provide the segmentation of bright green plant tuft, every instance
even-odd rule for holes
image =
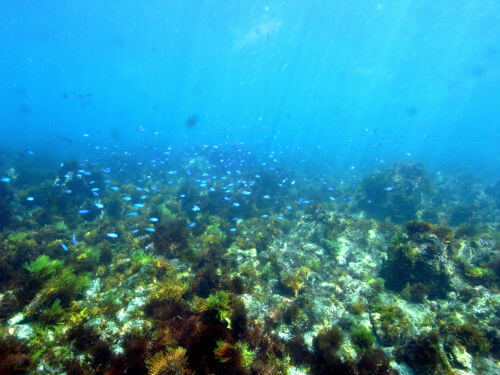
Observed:
[[[61,260],[56,259],[52,261],[49,256],[45,255],[41,255],[35,260],[24,265],[25,269],[29,271],[33,278],[38,279],[45,279],[53,275],[62,268],[63,264]]]
[[[353,342],[358,348],[363,349],[367,349],[371,347],[375,342],[375,338],[371,331],[367,327],[363,325],[358,325],[352,329],[351,333]]]

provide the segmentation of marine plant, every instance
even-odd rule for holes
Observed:
[[[293,296],[297,296],[304,285],[311,270],[305,266],[300,267],[292,270],[288,270],[280,275],[280,282],[281,286],[280,290],[286,295],[291,293]]]
[[[240,365],[245,369],[249,368],[253,362],[255,358],[255,350],[252,350],[247,342],[238,341],[235,345],[235,346],[238,350],[240,354],[240,361],[241,359]]]
[[[431,332],[419,336],[408,343],[404,350],[403,359],[418,373],[433,375],[438,375],[451,374],[451,371],[449,363],[442,349],[442,342],[439,336],[436,332]]]
[[[206,305],[207,309],[213,309],[217,311],[217,315],[221,322],[228,322],[230,325],[230,313],[231,309],[229,296],[227,292],[223,290],[218,290],[217,292],[210,294],[206,300]]]
[[[0,230],[2,230],[10,224],[12,220],[14,214],[14,210],[11,203],[14,194],[11,188],[6,184],[2,182],[0,185],[0,212],[2,213],[0,216]]]
[[[361,324],[356,326],[351,330],[351,334],[352,340],[355,346],[356,346],[360,349],[367,349],[371,347],[375,342],[375,337],[367,326]]]
[[[153,240],[155,247],[155,251],[160,254],[162,254],[169,258],[185,257],[189,255],[188,242],[188,236],[184,220],[175,218],[177,219],[169,219],[156,226],[156,230],[153,235]]]
[[[230,318],[231,324],[231,332],[234,338],[241,340],[247,337],[248,333],[248,326],[249,322],[246,309],[245,304],[240,298],[236,298],[232,301],[231,306],[232,310]]]
[[[185,349],[181,347],[176,347],[178,348],[168,350],[164,352],[158,352],[152,357],[146,360],[146,364],[148,371],[148,375],[191,375],[193,372],[188,367],[188,360]]]
[[[443,243],[434,235],[428,235],[427,231],[414,230],[415,225],[412,224],[412,229],[407,237],[399,232],[392,238],[388,253],[388,260],[383,266],[381,272],[381,276],[385,278],[387,288],[399,292],[409,285],[420,283],[424,284],[428,289],[428,296],[432,299],[445,297],[446,293],[450,290],[451,286],[452,271],[448,265],[448,249],[447,245]]]
[[[485,333],[476,325],[469,323],[458,325],[453,325],[451,329],[455,336],[458,341],[459,341],[473,353],[486,353],[491,349],[491,344],[488,339]]]
[[[411,325],[409,318],[401,308],[394,304],[379,304],[372,307],[374,327],[378,337],[379,337],[384,345],[391,346],[401,341],[403,341],[409,336],[409,332]]]
[[[475,284],[490,284],[495,281],[495,274],[493,270],[489,268],[476,266],[477,267],[467,267],[465,271],[465,275],[468,280]]]
[[[27,374],[31,364],[31,359],[26,344],[2,330],[0,330],[0,373],[3,375],[18,375]]]
[[[149,264],[153,263],[154,259],[154,255],[141,249],[136,250],[132,251],[131,255],[131,259],[133,264],[139,267]]]
[[[35,297],[25,309],[28,316],[31,316],[38,313],[39,309],[45,306],[52,305],[56,299],[60,299],[61,306],[67,306],[86,289],[90,282],[89,276],[84,274],[80,275],[75,274],[73,269],[71,266],[64,268],[58,273],[54,275],[44,283],[40,293],[35,296]]]
[[[174,277],[170,277],[160,282],[155,282],[150,290],[148,297],[150,302],[157,301],[162,301],[162,300],[171,302],[180,301],[180,300],[186,291],[187,293],[188,287],[187,283],[178,280]]]
[[[248,369],[254,360],[255,358],[255,351],[251,350],[248,343],[244,342],[237,342],[233,345],[227,341],[221,341],[223,340],[217,342],[216,348],[214,350],[214,354],[216,359],[217,359],[222,363],[233,369],[238,369],[238,371],[243,372],[244,369]]]
[[[222,363],[228,363],[232,366],[236,366],[240,363],[241,359],[240,357],[240,353],[236,347],[227,341],[219,340],[214,350],[214,355],[216,359]]]
[[[357,361],[356,366],[357,370],[357,374],[362,375],[398,375],[398,371],[392,368],[390,364],[390,358],[382,349],[378,348],[372,348],[362,352],[360,357]]]
[[[56,298],[50,307],[49,307],[42,312],[40,316],[40,321],[44,323],[45,324],[54,324],[58,322],[64,314],[64,310],[61,305],[61,300],[58,298]]]
[[[358,316],[362,314],[366,311],[366,304],[360,299],[351,304],[349,307],[349,311],[354,315]]]
[[[75,251],[71,252],[70,256],[66,259],[66,263],[71,265],[74,269],[76,273],[89,272],[95,270],[99,264],[100,255],[96,247],[92,246],[86,246],[82,243]]]
[[[414,284],[408,284],[401,292],[401,297],[406,300],[417,303],[424,303],[425,299],[429,293],[429,289],[423,282],[418,282]]]
[[[226,241],[227,237],[222,231],[218,222],[214,222],[206,227],[205,232],[198,238],[201,242],[203,249],[212,250],[219,250],[223,248]]]
[[[400,162],[395,164],[390,168],[375,172],[363,179],[357,199],[360,208],[377,219],[382,221],[389,217],[394,223],[402,223],[415,218],[417,211],[423,207],[423,197],[432,195],[430,179],[422,166],[418,164],[409,162]]]
[[[335,326],[333,326],[319,331],[313,341],[313,347],[319,356],[328,356],[334,354],[341,346],[344,340],[343,334],[341,329]]]
[[[58,259],[50,259],[50,257],[46,255],[41,255],[33,261],[24,264],[25,269],[29,272],[34,279],[39,280],[46,279],[52,276],[61,270],[63,266],[63,262]]]
[[[48,293],[53,294],[54,297],[60,297],[62,302],[67,303],[71,301],[84,291],[88,286],[90,282],[90,277],[84,274],[80,275],[75,274],[72,267],[65,267],[59,274],[55,275],[50,279],[47,282],[44,286],[44,290]]]
[[[207,373],[214,373],[219,369],[225,368],[225,364],[220,362],[214,355],[214,351],[217,346],[217,342],[222,341],[232,342],[231,333],[225,324],[220,321],[215,310],[212,309],[203,311],[199,314],[188,316],[180,320],[172,320],[170,324],[176,338],[180,345],[186,349],[190,368],[196,373],[206,374]]]

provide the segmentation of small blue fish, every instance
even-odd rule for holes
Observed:
[[[121,199],[125,201],[129,201],[133,199],[132,198],[128,196],[123,197]]]
[[[268,194],[266,194],[262,196],[264,197],[262,198],[266,199],[270,199],[270,195]]]
[[[34,197],[30,196],[25,199],[30,202],[34,201]]]
[[[235,207],[239,207],[241,205],[237,202],[234,202],[232,205]]]
[[[193,204],[192,211],[197,212],[199,212],[201,210],[199,206],[195,205],[194,206]]]
[[[243,190],[242,193],[244,195],[248,195],[246,196],[251,195],[251,192],[246,190],[245,190]]]
[[[267,218],[270,216],[267,214],[263,214],[262,213],[261,218]]]
[[[284,218],[283,216],[276,216],[276,219],[281,220],[285,219]]]
[[[132,216],[130,217],[134,216],[138,216],[138,212],[136,211],[131,211],[133,212],[130,212],[126,215],[128,216]]]
[[[78,242],[77,242],[75,233],[73,233],[72,238],[73,245],[77,246],[78,244]]]
[[[192,228],[195,226],[196,226],[197,223],[196,222],[192,222],[188,224],[187,227]]]
[[[287,210],[292,210],[293,209],[292,206],[288,205],[285,207]]]
[[[118,191],[120,189],[116,186],[111,186],[110,189],[114,191]]]
[[[333,196],[329,196],[329,200],[334,201],[336,200]]]
[[[140,203],[135,203],[137,204],[132,205],[137,208],[141,208],[144,207],[144,204]]]
[[[237,229],[233,227],[228,230],[231,232],[236,232],[237,230]]]
[[[139,229],[135,229],[130,232],[133,234],[135,234],[139,232]]]
[[[150,232],[154,232],[157,230],[154,228],[149,227],[144,229],[147,231]]]
[[[158,222],[159,220],[159,219],[155,217],[151,217],[150,219],[149,217],[149,221],[154,222]]]
[[[9,183],[11,180],[9,177],[4,177],[0,179],[1,182]]]
[[[64,193],[69,194],[73,193],[72,192],[72,190],[70,189],[68,189],[64,191]]]
[[[63,243],[60,244],[60,245],[63,250],[67,252],[68,251],[68,247]]]
[[[82,209],[78,211],[80,214],[86,214],[90,212],[88,209]]]
[[[101,203],[95,203],[95,206],[99,209],[105,208],[103,207],[105,206]]]
[[[384,187],[384,191],[393,191],[394,189],[394,187],[390,186],[389,186],[385,188]]]
[[[106,236],[108,236],[110,238],[118,238],[118,234],[113,232],[109,232],[111,233],[107,233]]]

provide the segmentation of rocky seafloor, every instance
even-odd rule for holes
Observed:
[[[36,168],[23,156],[4,153],[0,159],[0,213],[0,374],[169,374],[360,374],[500,374],[500,183],[492,184],[467,175],[433,174],[417,163],[404,162],[348,180],[295,170],[277,161],[270,165],[232,150],[213,148],[190,154],[168,155],[149,160],[124,160],[109,156],[94,160],[67,162],[53,170]]]

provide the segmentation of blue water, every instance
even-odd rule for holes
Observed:
[[[500,169],[500,89],[500,4],[494,0],[432,1],[236,1],[147,1],[5,0],[0,3],[0,147],[12,150],[29,150],[59,158],[90,156],[96,146],[119,146],[134,152],[150,146],[244,143],[249,150],[283,150],[298,158],[323,158],[342,168],[371,169],[404,159],[424,162],[431,170],[474,171],[495,180]],[[185,126],[189,118],[194,118],[194,126]]]

